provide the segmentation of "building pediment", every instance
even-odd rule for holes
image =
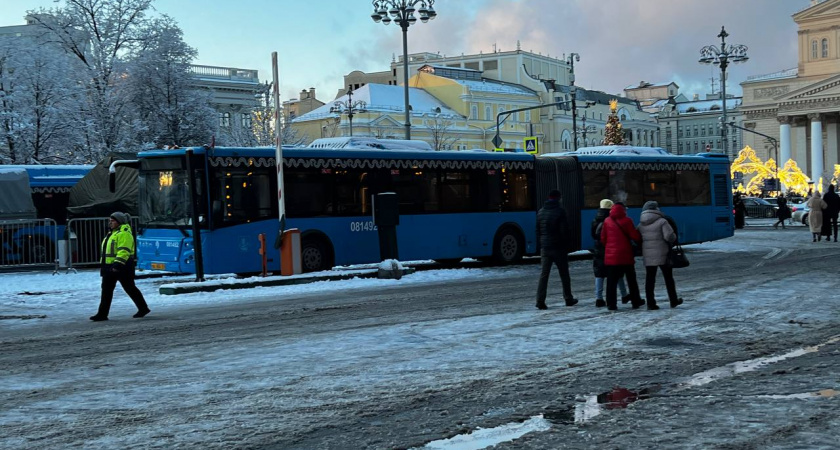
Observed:
[[[839,74],[810,85],[786,93],[774,99],[780,103],[806,101],[810,100],[825,98],[840,97],[840,74]]]
[[[834,18],[835,20],[840,14],[840,0],[825,0],[800,12],[793,15],[793,18],[796,23],[808,22]]]
[[[370,122],[370,126],[391,127],[401,127],[405,125],[395,120],[389,115],[385,115],[383,114],[378,117]]]

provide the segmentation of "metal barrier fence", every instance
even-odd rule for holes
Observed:
[[[71,271],[75,267],[86,267],[95,266],[100,263],[100,247],[109,230],[108,217],[72,219],[68,221],[64,238],[59,247],[59,266]],[[139,221],[139,217],[130,217],[130,224],[136,237]]]
[[[0,269],[9,269],[52,266],[56,268],[58,252],[58,240],[59,228],[54,219],[24,219],[20,220],[0,220]]]

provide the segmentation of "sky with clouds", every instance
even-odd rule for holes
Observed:
[[[424,24],[418,21],[408,32],[408,52],[431,52],[452,55],[514,50],[519,42],[521,49],[559,57],[572,52],[580,54],[580,62],[575,64],[576,81],[581,87],[615,93],[641,81],[676,82],[686,96],[710,92],[710,78],[721,76],[717,67],[698,64],[700,47],[721,42],[717,36],[723,24],[730,35],[726,42],[748,45],[750,61],[730,67],[728,91],[740,94],[740,82],[751,76],[797,67],[797,27],[791,15],[809,6],[811,0],[436,0],[437,19]],[[199,51],[198,64],[258,69],[261,80],[271,79],[271,51],[278,51],[282,100],[296,97],[301,90],[316,87],[318,99],[330,101],[342,84],[342,76],[353,70],[372,71],[388,70],[391,60],[403,50],[400,28],[371,21],[371,0],[234,0],[155,0],[155,11],[173,17],[183,29],[186,42]],[[1,0],[0,5],[0,26],[22,24],[25,11],[55,5],[55,0]]]

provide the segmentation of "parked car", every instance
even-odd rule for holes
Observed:
[[[755,197],[744,197],[742,200],[746,208],[746,217],[769,218],[777,217],[778,206],[771,205],[766,199]]]
[[[794,223],[801,223],[804,225],[808,225],[808,214],[810,210],[806,202],[788,205],[792,210],[791,219]]]

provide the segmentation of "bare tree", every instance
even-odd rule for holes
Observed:
[[[429,119],[424,119],[424,124],[429,130],[432,148],[436,151],[451,149],[459,140],[457,136],[452,134],[451,130],[454,125],[454,121],[448,118],[442,117],[438,114]]]
[[[183,41],[182,31],[171,19],[164,17],[152,28],[154,32],[144,44],[142,51],[130,64],[128,82],[137,117],[144,127],[138,129],[136,142],[152,142],[157,149],[165,145],[190,146],[208,144],[216,131],[216,112],[211,106],[211,93],[193,86],[190,65],[197,52]]]
[[[125,120],[126,110],[129,106],[126,84],[126,61],[139,50],[150,37],[149,20],[145,17],[151,6],[152,0],[66,0],[66,6],[29,12],[31,16],[50,37],[72,55],[87,73],[80,81],[84,82],[85,95],[88,104],[84,111],[87,115],[86,121],[92,127],[86,130],[92,153],[100,155],[119,149],[131,148],[133,134],[131,128],[133,124]]]

